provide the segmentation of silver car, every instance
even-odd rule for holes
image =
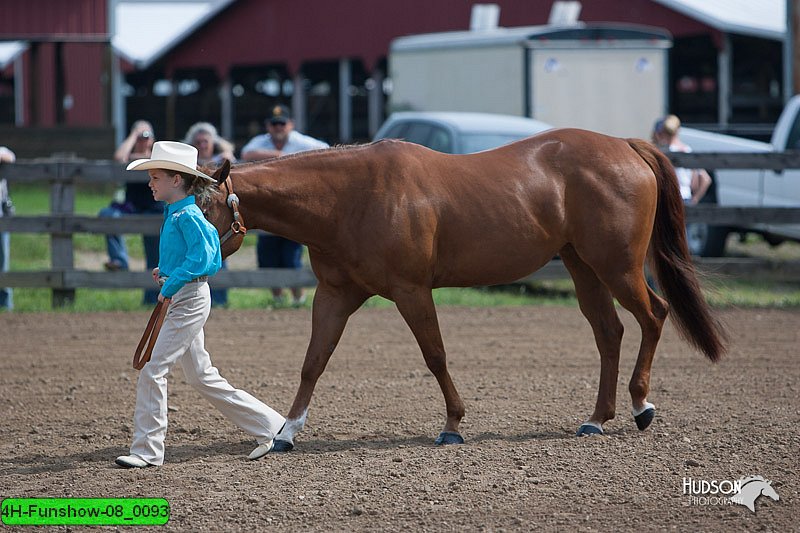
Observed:
[[[389,117],[374,136],[374,140],[387,138],[400,139],[419,144],[444,153],[459,154],[472,153],[498,147],[552,128],[549,124],[533,119],[515,116],[485,113],[457,112],[396,112]]]

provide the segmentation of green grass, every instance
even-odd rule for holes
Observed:
[[[577,306],[577,300],[570,280],[536,282],[526,287],[478,288],[474,289],[444,288],[433,291],[436,305],[480,307],[506,306],[555,305]],[[800,283],[769,283],[729,280],[717,280],[713,283],[703,283],[706,295],[711,304],[717,307],[800,307]],[[149,307],[142,304],[142,291],[138,289],[102,290],[86,288],[76,290],[75,303],[67,311],[143,310]],[[20,271],[45,270],[50,269],[50,242],[44,234],[14,233],[11,239],[11,269]],[[11,192],[19,215],[49,214],[49,190],[43,186],[15,186]],[[51,310],[51,293],[50,289],[18,288],[14,291],[15,312],[42,312]],[[230,289],[229,294],[229,307],[233,309],[252,309],[276,307],[268,289]],[[93,215],[108,204],[113,194],[113,188],[94,188],[78,188],[75,210],[77,214]],[[753,249],[759,255],[773,254],[778,257],[793,258],[800,253],[800,245],[787,243],[774,250],[766,248],[760,240],[742,243],[731,243],[732,252],[741,254]],[[74,237],[75,254],[105,254],[105,240],[103,235],[78,234]],[[143,258],[142,239],[130,236],[127,240],[130,257],[137,259]],[[366,302],[366,307],[391,307],[394,303],[375,296]],[[255,239],[247,237],[244,247],[255,246]],[[311,297],[304,306],[310,307]]]
[[[732,307],[755,308],[767,307],[782,308],[800,308],[800,283],[772,283],[728,280],[724,282],[718,282],[715,288],[705,287],[704,292],[709,303],[715,307]]]

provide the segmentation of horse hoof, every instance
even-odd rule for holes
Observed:
[[[655,411],[654,407],[649,407],[642,412],[634,417],[637,426],[640,431],[644,430],[650,425],[653,420],[655,416]]]
[[[578,429],[575,436],[582,437],[590,437],[594,435],[604,435],[602,428],[590,423],[583,423]]]
[[[292,450],[294,446],[292,442],[287,441],[283,440],[276,440],[274,441],[274,445],[271,451],[273,453],[283,453],[288,452]]]
[[[442,431],[435,441],[436,445],[460,444],[464,444],[464,439],[458,432]]]

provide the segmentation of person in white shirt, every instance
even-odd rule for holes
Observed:
[[[682,197],[687,205],[696,205],[703,198],[711,184],[712,180],[707,171],[699,169],[675,168],[679,183]],[[653,141],[656,146],[663,150],[688,153],[693,150],[678,137],[681,123],[679,118],[675,115],[669,115],[656,122],[653,133]]]
[[[267,133],[256,136],[242,148],[241,159],[245,161],[253,161],[272,158],[309,150],[329,148],[327,143],[295,131],[290,111],[285,105],[275,105],[266,121]],[[302,245],[279,236],[271,235],[259,235],[257,245],[257,259],[259,268],[287,268],[300,269],[302,265]],[[294,306],[301,306],[305,301],[305,296],[301,287],[291,288]],[[282,305],[284,301],[283,288],[272,287],[273,299],[277,305]]]
[[[696,205],[705,195],[712,183],[712,179],[706,170],[676,167],[675,170],[683,200],[686,205]],[[656,122],[652,136],[653,143],[663,151],[690,153],[692,149],[681,140],[679,134],[681,123],[680,119],[675,115],[668,115]],[[702,242],[692,236],[702,232],[703,226],[695,223],[689,223],[686,228],[687,239],[691,253],[696,256],[701,253]]]

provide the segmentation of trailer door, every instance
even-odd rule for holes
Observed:
[[[649,138],[652,123],[666,111],[666,51],[662,48],[639,48],[628,45],[601,47],[576,43],[570,46],[561,41],[553,46],[538,44],[531,46],[529,55],[530,83],[530,107],[533,118],[561,127],[577,127],[617,136]]]

